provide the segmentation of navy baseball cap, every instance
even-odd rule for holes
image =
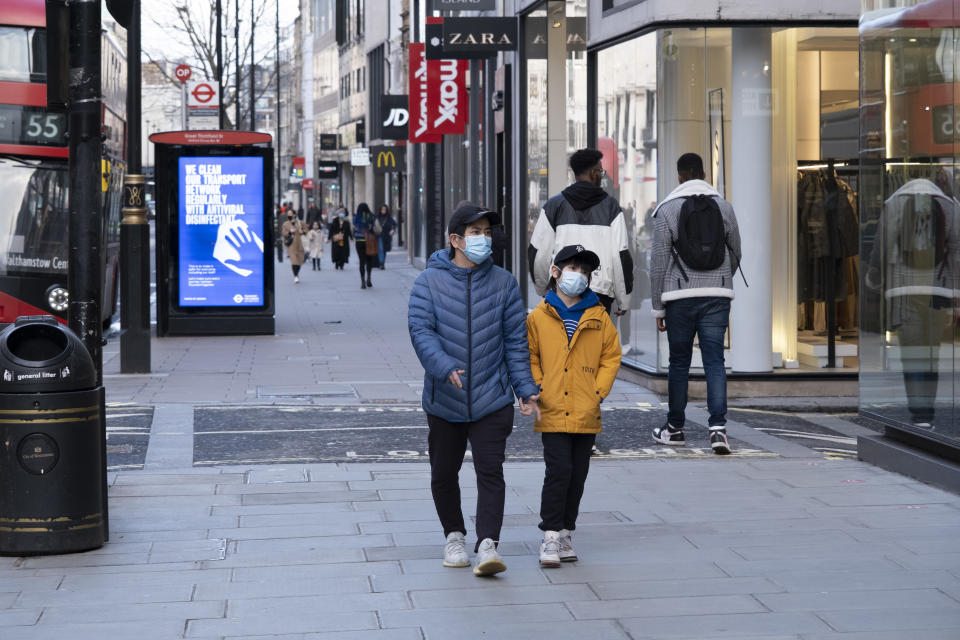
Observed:
[[[569,245],[560,249],[555,256],[553,261],[553,265],[557,265],[577,257],[587,262],[590,266],[590,272],[595,271],[600,265],[600,260],[596,253],[588,250],[581,245]]]
[[[497,213],[472,204],[464,204],[456,209],[450,219],[448,226],[448,233],[454,233],[457,228],[461,226],[467,226],[472,223],[481,218],[486,217],[492,226],[499,225],[501,220]]]

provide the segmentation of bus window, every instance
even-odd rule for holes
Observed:
[[[44,82],[46,72],[45,31],[40,29],[32,29],[4,26],[0,26],[0,81],[21,82]]]
[[[4,194],[4,202],[8,205],[0,213],[0,274],[66,272],[68,257],[65,253],[68,247],[64,240],[68,232],[67,172],[65,162],[63,168],[33,167],[7,161],[0,161],[0,188]]]

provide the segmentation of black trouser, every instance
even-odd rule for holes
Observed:
[[[322,259],[317,257],[313,257],[315,258],[312,258],[312,265],[314,270],[321,270],[322,268],[321,261]]]
[[[597,294],[600,302],[604,307],[608,315],[612,314],[611,313],[612,305],[614,301],[613,297],[602,294]]]
[[[292,266],[291,264],[292,271],[295,277],[298,277],[301,267],[301,265],[299,265],[293,264]]]
[[[370,283],[372,271],[376,262],[376,256],[370,256],[366,255],[366,242],[362,243],[356,243],[356,249],[358,254],[359,268],[362,282]]]
[[[574,530],[587,475],[593,446],[596,438],[595,434],[542,433],[542,438],[546,468],[541,500],[539,529],[546,531]]]
[[[502,525],[505,499],[505,484],[503,474],[506,440],[513,428],[514,408],[512,404],[473,422],[451,422],[427,413],[429,429],[428,442],[431,470],[431,487],[435,505],[445,536],[454,531],[466,532],[461,505],[459,476],[468,440],[471,446],[478,488],[476,517],[477,549],[481,540],[488,538],[498,542]]]

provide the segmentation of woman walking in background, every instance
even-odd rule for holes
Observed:
[[[308,232],[306,225],[301,221],[296,218],[295,211],[291,208],[287,208],[287,220],[283,224],[281,231],[281,236],[284,244],[287,250],[287,256],[290,261],[294,277],[294,283],[300,283],[299,275],[300,269],[305,260],[305,250],[303,244],[303,238]]]
[[[339,207],[336,215],[330,223],[329,234],[329,240],[331,243],[331,256],[336,269],[343,270],[343,265],[349,261],[349,241],[353,236],[350,223],[347,219],[345,208]]]
[[[374,232],[375,216],[366,203],[360,203],[354,216],[354,232],[355,246],[358,257],[361,280],[361,288],[365,289],[372,286],[371,278],[373,265],[377,257],[377,239]]]
[[[308,235],[308,243],[309,253],[311,258],[313,270],[322,270],[322,265],[323,246],[325,242],[324,231],[319,221],[314,221]]]
[[[385,259],[386,255],[392,248],[392,237],[396,228],[396,224],[387,205],[384,204],[380,206],[375,223],[375,232],[377,232],[376,227],[379,226],[379,232],[377,233],[379,266],[381,270],[385,270]]]

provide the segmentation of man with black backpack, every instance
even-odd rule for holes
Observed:
[[[724,359],[724,340],[729,322],[730,302],[734,296],[733,279],[742,255],[737,221],[733,208],[705,179],[702,157],[694,153],[685,153],[676,161],[680,185],[658,206],[654,214],[654,233],[650,271],[653,313],[659,330],[667,332],[670,353],[668,379],[669,412],[667,422],[653,431],[653,439],[662,444],[679,446],[684,444],[685,409],[687,404],[688,378],[695,336],[699,343],[707,387],[710,439],[712,450],[718,454],[729,454],[731,450],[726,434],[726,377]]]

